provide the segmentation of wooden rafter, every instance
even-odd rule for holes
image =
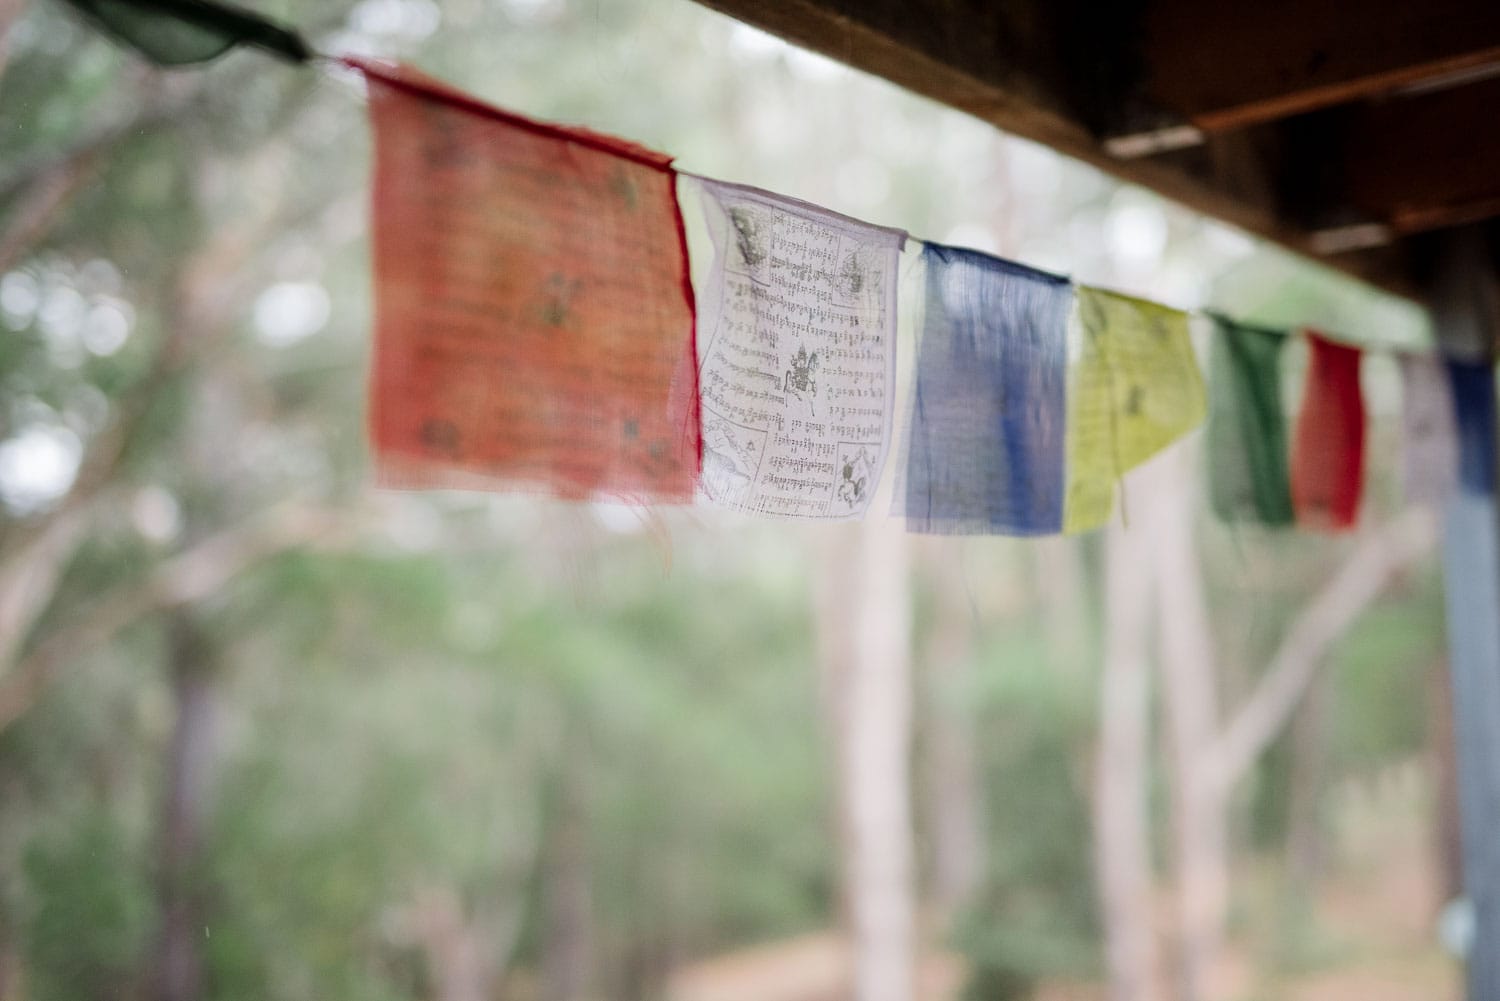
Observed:
[[[1368,0],[1259,0],[1253,3],[1205,3],[1200,0],[1153,0],[1143,6],[1140,47],[1146,73],[1141,85],[1147,99],[1205,132],[1236,129],[1415,86],[1434,87],[1461,81],[1500,65],[1500,4],[1490,0]]]
[[[1500,212],[1500,78],[1454,89],[1408,97],[1399,97],[1350,111],[1340,147],[1346,184],[1345,194],[1351,204],[1388,223],[1400,234],[1443,228],[1488,218]]]

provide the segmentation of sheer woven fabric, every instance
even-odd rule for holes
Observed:
[[[1207,406],[1203,378],[1192,347],[1187,314],[1162,305],[1090,287],[1077,288],[1079,334],[1069,368],[1067,459],[1068,467],[1064,531],[1077,532],[1101,527],[1110,517],[1117,479],[1202,424]]]
[[[1281,386],[1280,360],[1287,333],[1248,326],[1213,314],[1214,331],[1210,349],[1210,385],[1206,440],[1211,506],[1219,518],[1226,521],[1250,521],[1279,527],[1294,521],[1289,478],[1286,417]]]
[[[1366,418],[1360,380],[1361,350],[1333,342],[1310,330],[1307,335],[1310,352],[1307,379],[1295,433],[1291,473],[1292,496],[1298,524],[1326,531],[1345,531],[1356,524],[1363,487]]]
[[[1430,355],[1402,355],[1399,360],[1403,390],[1403,480],[1405,497],[1409,502],[1441,504],[1450,497],[1457,483],[1458,467],[1458,448],[1455,403],[1448,368],[1440,358]]]
[[[710,501],[733,509],[784,518],[838,520],[863,517],[877,488],[889,448],[894,381],[897,267],[905,233],[857,221],[807,203],[746,186],[698,178],[697,183],[715,252],[700,311],[702,409],[705,461],[702,492]]]
[[[573,500],[597,496],[640,502],[687,502],[693,495],[700,464],[692,292],[670,158],[593,132],[538,123],[489,107],[405,68],[358,61],[369,83],[375,150],[373,225],[376,325],[369,420],[378,480],[388,487],[538,490]]]
[[[1484,495],[1495,493],[1497,484],[1497,457],[1496,448],[1497,414],[1495,370],[1491,363],[1472,363],[1453,360],[1447,363],[1453,394],[1457,424],[1459,456],[1459,488],[1467,494]]]
[[[907,463],[894,505],[912,531],[939,534],[987,533],[1025,536],[1060,532],[1063,520],[1067,375],[1067,322],[1073,294],[1068,280],[977,252],[928,243],[923,251],[926,296],[919,336],[916,381],[907,438]]]
[[[202,0],[67,0],[71,5],[113,37],[133,47],[154,62],[164,66],[184,65],[211,60],[240,45],[254,45],[291,62],[304,62],[312,55],[298,34],[234,5]]]

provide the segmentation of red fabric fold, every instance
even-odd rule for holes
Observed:
[[[653,503],[690,502],[701,465],[693,301],[683,229],[669,157],[597,133],[534,121],[488,105],[406,67],[363,60],[346,60],[367,76],[374,140],[373,227],[376,330],[370,389],[369,427],[379,482],[386,486],[537,490],[568,498],[602,497]]]
[[[1291,488],[1298,524],[1331,532],[1347,530],[1356,524],[1363,486],[1365,431],[1365,410],[1360,381],[1361,350],[1330,341],[1315,332],[1308,331],[1310,357],[1301,410],[1297,421],[1292,455]]]

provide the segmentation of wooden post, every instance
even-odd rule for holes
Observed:
[[[1145,568],[1151,567],[1150,541],[1143,531],[1126,531],[1120,524],[1110,525],[1107,542],[1105,647],[1099,694],[1099,734],[1093,782],[1094,851],[1109,1001],[1153,1001],[1162,996],[1152,897],[1153,880],[1148,803],[1151,668],[1149,656],[1150,614],[1156,580]]]
[[[1460,484],[1445,511],[1444,567],[1459,782],[1464,893],[1473,914],[1473,933],[1467,956],[1467,1001],[1500,1001],[1500,508],[1497,504],[1495,434],[1461,437]],[[1434,320],[1445,348],[1453,357],[1491,363],[1500,326],[1500,268],[1480,232],[1468,229],[1449,236],[1438,258],[1439,269],[1434,287]],[[1491,370],[1481,393],[1460,395],[1460,426],[1481,420],[1493,428],[1496,420],[1494,378]]]

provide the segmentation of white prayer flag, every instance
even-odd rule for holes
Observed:
[[[879,482],[889,446],[894,399],[897,267],[905,233],[868,224],[759,189],[700,179],[704,212],[715,250],[713,267],[699,294],[698,333],[704,458],[701,492],[713,502],[738,510],[788,518],[839,520],[863,517]]]
[[[1457,483],[1458,453],[1455,409],[1450,378],[1446,364],[1438,356],[1402,354],[1400,358],[1403,389],[1403,476],[1406,499],[1410,502],[1438,504],[1446,502]]]

